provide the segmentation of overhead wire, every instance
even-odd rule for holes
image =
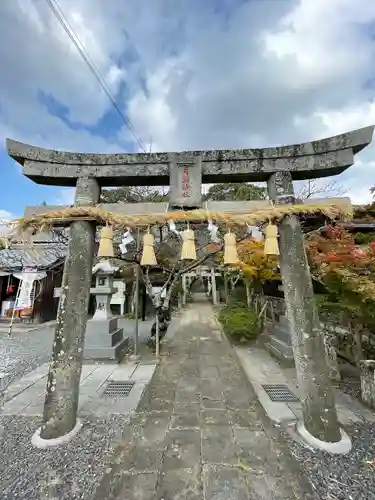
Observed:
[[[78,51],[81,56],[111,102],[113,106],[128,128],[130,132],[144,153],[148,153],[141,140],[135,131],[129,119],[122,111],[117,104],[95,64],[87,52],[75,31],[64,14],[61,8],[56,0],[46,0],[47,5],[49,6],[52,12]]]

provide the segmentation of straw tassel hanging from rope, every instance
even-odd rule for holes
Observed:
[[[274,224],[270,222],[266,228],[265,233],[265,237],[264,254],[267,255],[271,255],[276,256],[280,255],[278,241],[277,235],[278,236],[277,226]]]
[[[157,262],[154,249],[154,236],[148,230],[148,232],[144,234],[143,241],[143,249],[142,256],[140,264],[142,266],[156,266]]]
[[[101,229],[99,247],[97,257],[102,258],[114,258],[113,235],[113,230],[111,226],[106,226]]]
[[[183,241],[181,252],[181,260],[195,260],[197,259],[195,243],[195,238],[194,231],[190,229],[189,224],[186,230],[185,230],[181,233]]]
[[[236,242],[236,238],[235,234],[230,231],[224,235],[224,264],[237,264],[239,261]]]

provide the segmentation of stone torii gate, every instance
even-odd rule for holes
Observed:
[[[98,204],[101,187],[170,185],[169,209],[190,209],[202,206],[201,183],[267,181],[269,198],[278,204],[294,203],[293,181],[338,175],[354,163],[354,156],[371,142],[374,128],[371,126],[326,139],[301,144],[273,148],[200,151],[189,151],[176,153],[128,154],[88,154],[64,152],[40,148],[7,139],[8,154],[23,166],[23,174],[38,184],[76,187],[75,203],[78,207]],[[323,338],[314,301],[311,277],[303,243],[303,236],[298,218],[292,215],[284,217],[279,225],[280,264],[288,318],[291,324],[292,344],[300,390],[304,422],[301,433],[316,446],[322,445],[334,452],[343,450],[347,444],[339,427],[332,389],[325,360]],[[52,443],[55,438],[67,439],[78,431],[77,410],[83,346],[86,327],[93,258],[95,225],[86,219],[71,222],[68,255],[65,266],[54,341],[60,347],[50,369],[41,438]],[[40,207],[46,212],[49,207]]]

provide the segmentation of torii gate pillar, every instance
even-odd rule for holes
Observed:
[[[333,443],[341,441],[341,436],[335,404],[333,391],[326,362],[323,334],[321,328],[317,309],[315,303],[311,276],[304,245],[304,239],[299,220],[296,216],[292,215],[283,218],[279,225],[280,269],[282,277],[287,316],[291,326],[292,345],[303,413],[304,425],[309,434],[323,442]],[[270,198],[279,204],[294,203],[294,194],[292,178],[290,172],[280,172],[272,175],[268,181],[268,191]]]
[[[200,183],[229,182],[268,182],[270,196],[278,203],[293,202],[292,181],[330,176],[340,174],[353,164],[355,155],[371,142],[374,128],[372,126],[329,138],[297,145],[260,149],[189,151],[178,153],[126,154],[86,154],[56,151],[35,147],[7,139],[8,154],[23,166],[23,174],[38,184],[77,187],[76,205],[95,204],[99,198],[100,187],[127,186],[158,186],[172,184],[171,207],[192,208],[200,205]],[[293,346],[299,384],[302,389],[305,430],[318,442],[339,443],[340,433],[330,385],[326,372],[317,312],[313,304],[311,279],[304,250],[301,229],[296,217],[286,217],[280,225],[281,270],[283,277],[288,316],[293,328]],[[72,223],[69,253],[64,273],[63,288],[59,306],[59,316],[55,334],[55,360],[57,369],[51,368],[48,383],[42,435],[47,441],[54,437],[68,437],[75,430],[78,392],[82,360],[81,353],[87,317],[93,250],[94,227],[87,222]],[[72,378],[67,381],[66,372]]]
[[[67,434],[77,427],[77,412],[84,343],[88,314],[93,262],[95,237],[95,224],[87,221],[74,221],[70,226],[68,253],[65,263],[62,282],[52,354],[47,384],[47,390],[44,408],[43,423],[39,437],[45,440],[51,440]],[[95,178],[79,177],[77,181],[75,200],[75,206],[83,206],[94,205],[99,202],[100,188]]]

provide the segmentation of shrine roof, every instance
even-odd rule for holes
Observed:
[[[38,270],[47,270],[54,265],[64,261],[67,251],[66,245],[60,244],[38,245],[32,245],[34,246],[17,244],[6,249],[0,250],[0,269],[10,271],[18,271],[25,267],[34,268]]]

